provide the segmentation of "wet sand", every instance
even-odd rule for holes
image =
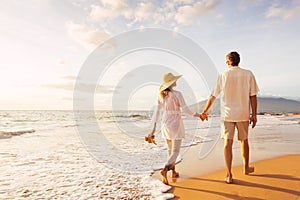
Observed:
[[[255,172],[247,176],[242,173],[242,166],[234,167],[233,172],[234,180],[233,184],[226,184],[223,180],[225,175],[223,169],[209,174],[190,178],[183,181],[173,182],[170,179],[170,184],[173,188],[168,191],[175,195],[174,199],[191,199],[195,200],[200,199],[249,199],[253,200],[268,199],[286,199],[293,200],[300,199],[300,155],[291,155],[255,162]]]

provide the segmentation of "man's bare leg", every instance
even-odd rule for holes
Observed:
[[[248,139],[244,140],[241,140],[241,148],[244,165],[244,174],[247,175],[250,173],[254,172],[254,167],[250,167],[249,164],[249,146]]]
[[[225,182],[228,183],[232,183],[232,174],[231,170],[232,166],[232,150],[233,140],[231,139],[225,139],[224,142],[224,155],[227,172],[227,175],[225,179]]]

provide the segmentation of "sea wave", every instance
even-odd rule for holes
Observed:
[[[33,129],[27,129],[29,130],[25,130],[11,131],[0,131],[0,139],[5,139],[10,138],[14,136],[18,136],[28,133],[33,133],[36,131]]]
[[[100,113],[102,114],[97,114],[97,119],[99,120],[119,122],[125,121],[124,122],[135,120],[133,121],[140,120],[150,120],[151,118],[152,117],[148,114],[140,113]]]
[[[66,125],[63,125],[64,128],[75,127],[80,126],[77,124],[70,124]]]

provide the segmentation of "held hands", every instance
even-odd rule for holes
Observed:
[[[199,116],[202,121],[206,120],[207,122],[208,120],[208,114],[205,112],[204,112],[199,115],[201,116]]]
[[[203,112],[202,114],[197,113],[193,115],[196,117],[199,117],[202,121],[207,120],[208,120],[208,116],[207,113]]]

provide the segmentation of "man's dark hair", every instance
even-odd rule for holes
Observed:
[[[228,53],[226,57],[230,62],[229,64],[233,66],[238,66],[240,61],[240,55],[236,52],[235,51],[233,52]]]

